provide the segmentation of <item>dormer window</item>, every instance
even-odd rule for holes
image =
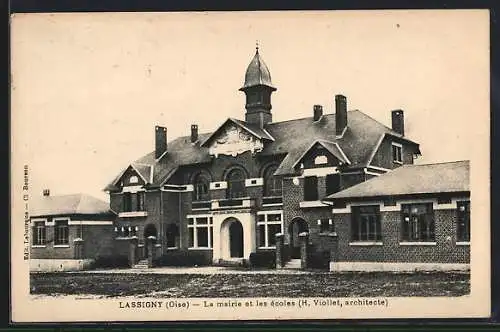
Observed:
[[[137,176],[131,176],[129,180],[129,183],[132,184],[137,184],[139,181]]]
[[[394,163],[403,164],[402,151],[402,145],[397,143],[392,143],[392,158]]]

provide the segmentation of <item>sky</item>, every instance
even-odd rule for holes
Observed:
[[[108,201],[103,187],[131,162],[154,149],[154,125],[166,125],[169,140],[189,134],[192,122],[198,124],[200,132],[211,132],[228,117],[244,119],[244,94],[237,90],[242,86],[246,69],[255,52],[255,44],[258,39],[261,55],[268,66],[277,91],[272,96],[273,120],[278,121],[311,116],[314,103],[323,105],[325,113],[334,113],[334,94],[347,96],[348,109],[358,109],[390,127],[390,110],[403,109],[405,113],[406,136],[420,143],[422,154],[417,163],[429,163],[467,159],[484,161],[489,142],[489,43],[487,11],[392,11],[224,13],[145,13],[17,14],[12,19],[12,159],[28,165],[31,195],[39,195],[45,187],[54,195],[86,193]]]

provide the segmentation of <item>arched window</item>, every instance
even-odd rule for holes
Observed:
[[[209,179],[204,175],[200,173],[194,179],[193,184],[194,188],[193,195],[193,200],[196,201],[203,201],[208,200],[210,199],[209,188]]]
[[[277,169],[277,165],[273,165],[269,167],[265,170],[264,177],[264,196],[268,197],[275,196],[282,196],[282,181],[281,177],[275,176],[274,175],[274,174]]]
[[[227,198],[238,198],[246,196],[245,177],[243,170],[237,168],[232,170],[228,173],[226,177],[227,185]]]

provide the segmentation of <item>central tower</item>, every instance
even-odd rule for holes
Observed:
[[[256,52],[246,71],[244,85],[239,90],[244,92],[246,96],[246,107],[245,121],[248,123],[258,125],[259,127],[263,127],[272,121],[272,115],[271,111],[272,107],[271,102],[271,93],[277,90],[272,84],[270,72],[259,53],[259,49],[257,45]]]

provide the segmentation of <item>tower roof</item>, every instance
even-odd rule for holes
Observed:
[[[256,86],[265,86],[269,87],[274,91],[277,89],[272,84],[270,72],[267,66],[259,53],[259,49],[257,46],[256,52],[252,60],[248,66],[245,75],[245,81],[243,87],[239,89],[242,91],[248,88]]]

